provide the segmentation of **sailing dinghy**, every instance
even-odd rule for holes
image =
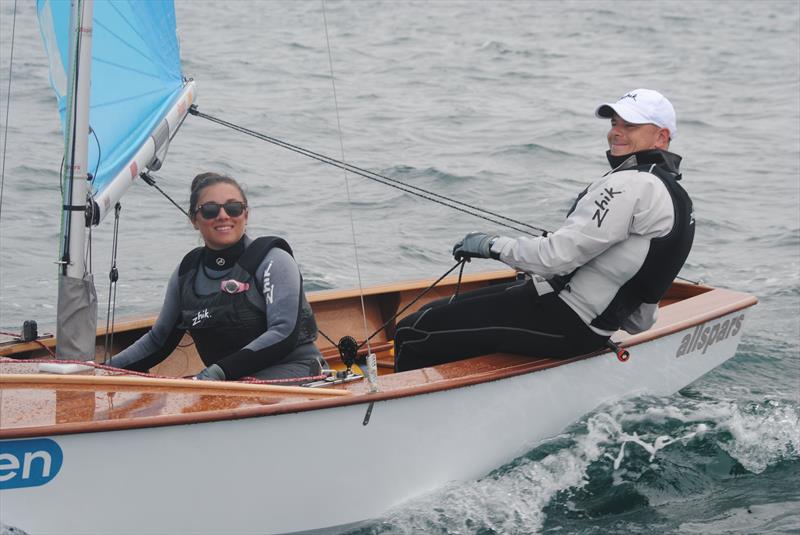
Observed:
[[[55,338],[0,342],[0,519],[32,535],[54,533],[111,534],[220,533],[257,534],[345,530],[449,482],[475,479],[520,455],[601,404],[634,394],[671,395],[733,356],[741,338],[747,310],[757,299],[745,293],[676,281],[661,302],[659,320],[651,330],[633,336],[620,331],[613,339],[630,354],[605,351],[564,360],[494,354],[402,373],[393,372],[392,339],[396,320],[409,312],[404,307],[514,279],[518,274],[508,270],[445,279],[432,287],[432,281],[400,282],[359,290],[336,290],[308,294],[321,330],[336,339],[367,329],[376,334],[355,360],[374,364],[378,374],[369,379],[343,371],[321,380],[307,378],[321,388],[247,382],[213,383],[180,379],[203,368],[188,334],[172,355],[149,374],[131,374],[80,360],[102,360],[106,332],[91,325],[89,349],[64,326]],[[102,57],[87,61],[85,41],[66,46],[65,3],[40,1],[39,10],[55,88],[66,79],[65,119],[66,142],[69,171],[94,174],[88,211],[80,212],[85,192],[65,203],[69,215],[90,213],[89,224],[99,223],[140,170],[161,165],[165,146],[194,100],[194,85],[174,73],[172,59],[158,102],[148,113],[129,117],[137,132],[122,135],[132,146],[109,163],[103,158],[113,151],[92,151],[92,141],[104,148],[107,137],[94,113],[112,100],[131,102],[159,91],[139,88],[129,98],[102,100]],[[93,35],[96,50],[109,51],[128,29],[130,39],[142,39],[144,28],[135,22],[146,5],[164,25],[147,25],[147,31],[163,30],[157,52],[168,49],[174,36],[174,13],[170,3],[138,3],[135,10],[121,2],[95,2],[75,2],[71,35]],[[118,352],[146,332],[154,318],[116,325],[111,352]],[[80,356],[75,374],[49,374],[52,352],[60,350],[65,338],[77,339],[63,355]],[[339,370],[354,367],[352,354],[340,354],[335,341],[322,338],[317,343],[331,366]],[[80,104],[77,57],[92,65],[92,95]],[[85,228],[83,217],[73,217],[64,227],[81,230]],[[88,109],[91,101],[92,118],[76,119],[75,110]],[[110,91],[121,90],[120,73],[113,72]],[[58,63],[70,66],[70,76],[59,78]],[[84,280],[82,267],[62,274]],[[212,497],[214,514],[202,514]],[[75,252],[63,264],[74,268]],[[85,161],[71,157],[85,149]]]
[[[353,381],[318,389],[241,383],[242,390],[225,390],[222,385],[180,379],[187,387],[182,389],[160,379],[124,377],[132,382],[118,383],[103,369],[91,369],[75,383],[72,376],[36,374],[37,364],[27,360],[0,362],[0,447],[2,452],[0,505],[3,521],[33,534],[61,533],[66,524],[75,532],[104,534],[223,533],[249,534],[288,533],[335,527],[344,529],[365,520],[377,518],[394,506],[451,482],[475,479],[520,455],[601,404],[635,394],[670,395],[732,357],[742,335],[746,311],[756,299],[740,292],[676,282],[662,301],[658,323],[648,332],[614,337],[632,356],[624,363],[612,351],[563,360],[497,354],[401,373],[392,373],[391,328],[383,329],[371,346],[377,355],[379,392],[372,392],[367,381]],[[321,329],[329,334],[359,332],[362,320],[358,290],[308,294]],[[418,281],[364,289],[368,326],[376,329],[431,283]],[[181,376],[199,371],[203,366],[188,338],[157,372]],[[466,290],[515,278],[511,271],[465,276],[461,286]],[[47,355],[37,343],[0,346],[0,355],[27,358]],[[148,328],[149,320],[123,324],[113,338],[121,344],[137,339]],[[323,339],[319,346],[333,367],[342,367],[334,346]],[[457,280],[445,279],[429,298],[451,295]],[[215,515],[199,515],[208,496],[213,496]],[[54,340],[41,341],[52,349]]]

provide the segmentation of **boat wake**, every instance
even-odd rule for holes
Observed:
[[[797,407],[774,400],[742,407],[727,401],[699,400],[677,395],[669,398],[639,397],[604,407],[568,429],[565,433],[546,442],[477,481],[450,486],[404,505],[379,521],[350,533],[354,535],[432,533],[533,533],[555,531],[581,532],[601,523],[608,532],[625,532],[637,526],[640,512],[642,525],[652,525],[654,512],[675,508],[691,510],[689,503],[725,490],[722,482],[761,473],[783,462],[800,460],[800,421]],[[688,521],[683,525],[690,531],[712,523],[722,529],[737,515],[727,501],[717,519],[695,519],[681,512],[667,516]],[[782,525],[800,522],[800,514],[782,518]],[[665,519],[664,532],[681,528]],[[751,529],[758,524],[758,515],[750,516],[747,524]],[[769,512],[762,519],[776,518]]]

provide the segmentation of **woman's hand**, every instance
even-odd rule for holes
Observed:
[[[216,364],[213,364],[207,367],[194,377],[195,380],[201,380],[222,381],[226,380],[226,376],[224,372],[221,367]]]

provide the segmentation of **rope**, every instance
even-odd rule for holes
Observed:
[[[416,297],[409,303],[396,313],[362,342],[357,346],[357,350],[362,348],[366,344],[401,314],[415,303],[431,290],[457,267],[460,267],[458,279],[454,295],[450,299],[451,302],[458,295],[460,288],[465,264],[468,260],[464,259],[459,261]],[[335,347],[338,347],[338,344],[324,332],[318,329],[318,332]]]
[[[338,344],[330,337],[324,332],[320,329],[318,327],[317,332],[333,345],[336,348]]]
[[[255,131],[198,111],[197,107],[194,105],[190,107],[189,113],[233,130],[286,149],[326,164],[343,169],[357,175],[436,203],[485,220],[498,225],[532,236],[538,236],[546,230],[482,208],[450,198],[445,196],[356,166],[264,134]],[[537,231],[537,233],[522,229],[516,225]]]
[[[32,340],[32,341],[40,346],[44,349],[55,359],[55,353],[51,349],[38,339]],[[21,334],[14,333],[6,331],[0,331],[0,335],[1,334],[14,337],[17,342],[22,342],[23,338]]]
[[[459,272],[458,279],[454,293],[450,298],[449,303],[452,303],[457,297],[460,291],[464,267],[466,262],[462,260],[461,265]]]
[[[413,305],[426,294],[431,290],[448,275],[458,267],[461,266],[461,271],[459,275],[458,287],[460,287],[461,277],[461,272],[463,272],[463,266],[467,259],[463,259],[458,261],[455,265],[448,270],[415,298],[396,313],[380,327],[376,330],[360,344],[358,345],[357,349],[362,348],[369,340],[375,336],[407,309]]]

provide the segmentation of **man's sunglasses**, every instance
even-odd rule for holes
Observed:
[[[242,215],[247,206],[243,201],[229,201],[227,203],[221,204],[214,202],[208,202],[198,206],[195,210],[195,214],[200,214],[205,219],[215,219],[219,214],[221,208],[224,208],[229,217],[237,217]]]

